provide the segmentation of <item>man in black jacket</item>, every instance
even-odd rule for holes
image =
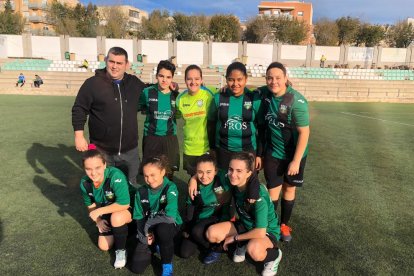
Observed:
[[[95,144],[97,148],[106,153],[108,165],[120,168],[127,176],[130,183],[135,184],[139,166],[138,145],[138,127],[137,114],[138,102],[141,92],[147,86],[134,75],[127,74],[126,71],[129,67],[128,56],[127,52],[122,48],[118,47],[113,47],[108,52],[106,59],[106,68],[95,71],[95,75],[84,82],[79,91],[72,109],[72,123],[75,134],[75,146],[78,151],[86,151],[88,148],[88,142],[84,135],[84,126],[89,115],[89,142]]]

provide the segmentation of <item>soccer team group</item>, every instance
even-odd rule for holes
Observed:
[[[133,233],[137,244],[128,262],[130,270],[135,273],[143,273],[151,262],[154,252],[160,255],[163,275],[173,275],[172,262],[175,248],[181,258],[188,258],[200,250],[205,264],[211,264],[219,261],[220,255],[227,250],[234,250],[233,262],[243,262],[247,253],[253,261],[263,263],[262,275],[276,275],[282,255],[277,243],[292,240],[289,222],[294,204],[296,187],[302,186],[309,140],[309,113],[307,100],[294,89],[288,80],[285,66],[275,61],[268,66],[265,79],[266,85],[253,91],[246,88],[248,76],[245,65],[237,61],[229,65],[226,72],[226,87],[214,94],[203,85],[202,70],[196,65],[189,65],[185,71],[186,90],[180,94],[174,81],[175,65],[168,61],[160,61],[157,67],[156,84],[146,85],[135,76],[128,74],[128,53],[120,47],[114,47],[109,50],[106,60],[106,68],[96,71],[95,76],[86,80],[80,89],[72,109],[72,122],[75,134],[75,148],[83,153],[83,164],[86,174],[81,180],[80,187],[82,196],[91,218],[96,224],[99,233],[98,246],[103,250],[116,249],[114,268],[123,268],[127,261],[126,243],[129,233]],[[180,166],[179,143],[177,137],[177,119],[183,119],[183,168],[189,174],[188,193],[185,207],[181,214],[178,209],[178,190],[172,175]],[[142,163],[138,154],[138,111],[145,115],[142,146]],[[267,187],[259,183],[258,172],[263,169]],[[145,183],[136,183],[138,172],[143,175]],[[88,120],[89,141],[85,138],[84,127]],[[281,193],[280,221],[276,212]]]

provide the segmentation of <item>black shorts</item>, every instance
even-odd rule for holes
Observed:
[[[152,157],[161,155],[165,155],[168,159],[169,164],[172,171],[178,171],[180,163],[179,146],[177,136],[173,135],[167,136],[144,136],[142,144],[143,160]]]
[[[196,174],[196,167],[199,156],[192,156],[184,154],[183,155],[183,169],[186,170],[188,175],[192,176]]]
[[[229,163],[231,159],[233,154],[237,152],[230,151],[222,148],[217,148],[216,151],[217,164],[218,168],[223,169],[221,170],[227,171],[229,166]],[[254,156],[256,156],[256,152],[253,150],[249,151],[245,151],[254,154]]]
[[[299,169],[299,174],[291,176],[287,175],[288,166],[291,160],[285,160],[279,159],[272,157],[270,153],[266,153],[264,160],[264,173],[267,184],[268,189],[274,188],[286,183],[292,186],[301,187],[303,184],[304,175],[304,171],[306,163],[306,157],[302,158]]]
[[[233,223],[235,227],[238,234],[242,234],[248,232],[248,231],[241,221],[239,220],[237,220]],[[272,243],[274,248],[278,248],[278,241],[275,235],[271,233],[266,233],[266,235],[270,240]]]
[[[106,220],[111,228],[109,231],[97,234],[100,236],[111,236],[113,235],[111,221],[111,217],[112,213],[108,214],[105,214],[100,217],[105,220]],[[131,207],[129,207],[128,210],[130,212],[131,216],[131,219],[133,216],[133,211]],[[129,225],[132,223],[129,223],[128,226],[129,229]],[[135,227],[135,222],[134,225]]]
[[[111,228],[111,230],[107,231],[108,232],[104,232],[100,233],[99,231],[99,236],[109,236],[113,235],[112,231],[111,219],[110,221],[111,217],[111,214],[105,214],[100,217],[105,220],[106,220]]]

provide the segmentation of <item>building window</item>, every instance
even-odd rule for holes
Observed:
[[[266,15],[271,15],[271,11],[269,10],[265,10],[264,13]]]
[[[139,18],[139,12],[133,10],[129,10],[129,17],[138,18]]]
[[[299,16],[303,16],[304,14],[304,12],[302,11],[300,11],[296,14]]]
[[[280,13],[280,11],[278,10],[274,10],[273,13],[273,15],[279,15]]]

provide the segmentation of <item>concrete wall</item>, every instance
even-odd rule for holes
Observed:
[[[7,37],[5,36],[0,36],[0,58],[7,58],[8,56],[7,51],[8,53],[7,44]]]
[[[237,59],[239,55],[239,44],[237,43],[223,43],[213,42],[212,45],[212,64],[215,65],[227,65],[235,61],[236,57]]]
[[[373,62],[374,56],[374,48],[372,47],[368,47],[364,48],[360,47],[349,47],[348,50],[347,62],[349,66],[351,68],[357,65],[359,65],[366,68],[369,68]]]
[[[7,53],[8,57],[24,57],[23,50],[23,41],[22,36],[18,35],[4,35],[7,39]]]
[[[106,38],[105,41],[105,52],[101,54],[105,54],[106,55],[109,49],[116,46],[124,48],[127,51],[128,55],[128,60],[131,62],[135,62],[136,60],[136,56],[134,56],[133,47],[133,40],[131,39],[112,39]]]
[[[128,53],[130,62],[137,61],[137,54],[147,55],[147,62],[156,64],[161,60],[168,59],[172,56],[177,56],[177,64],[220,65],[227,65],[247,55],[247,65],[267,65],[274,61],[279,61],[291,67],[299,66],[318,67],[320,58],[323,54],[328,58],[324,65],[347,64],[351,68],[358,66],[369,68],[374,65],[378,67],[403,65],[414,66],[414,47],[403,49],[377,47],[353,47],[344,45],[336,47],[310,45],[284,45],[280,43],[266,44],[256,44],[244,42],[235,43],[201,42],[154,40],[111,39],[103,37],[91,38],[80,38],[65,36],[56,37],[38,36],[33,36],[29,34],[21,35],[1,35],[0,52],[0,57],[18,57],[56,59],[64,59],[64,53],[68,51],[76,54],[76,60],[97,60],[98,54],[106,54],[109,49],[114,46],[123,47]]]
[[[405,48],[382,48],[381,55],[381,59],[380,59],[382,64],[387,63],[394,63],[392,64],[399,63],[404,63],[406,59],[407,49]]]
[[[165,60],[170,58],[169,53],[169,41],[159,40],[142,40],[142,53],[140,54],[147,55],[147,59],[148,63],[157,63],[157,65],[160,60]]]
[[[325,67],[329,66],[329,65],[333,66],[340,63],[340,47],[330,46],[315,46],[312,63],[312,67],[316,67],[320,65],[320,59],[323,54],[327,59],[325,63]]]
[[[247,50],[246,54],[248,58],[247,59],[247,64],[250,65],[262,65],[266,66],[272,62],[273,50],[273,44],[256,44],[248,43],[247,46]]]
[[[52,60],[60,60],[61,58],[61,54],[60,39],[61,38],[57,37],[37,36],[33,36],[31,37],[32,49],[32,57],[39,58],[44,58]]]
[[[282,45],[281,48],[280,56],[280,60],[279,61],[287,65],[292,67],[299,66],[303,66],[306,64],[308,47],[307,46],[291,45]]]
[[[204,43],[202,42],[177,41],[177,63],[180,64],[195,64],[200,65],[204,64]]]
[[[97,60],[98,53],[97,49],[97,45],[96,38],[76,38],[70,37],[69,40],[69,52],[71,53],[75,53],[76,57],[76,60],[81,60],[86,59],[90,61],[93,60]]]

